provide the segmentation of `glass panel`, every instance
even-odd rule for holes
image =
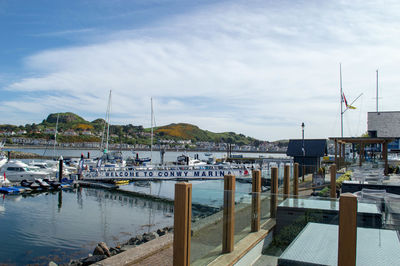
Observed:
[[[223,184],[223,180],[218,180],[214,184],[201,182],[193,185],[192,196],[192,222],[191,226],[192,230],[191,245],[191,265],[205,265],[219,256],[222,250],[222,237],[223,233],[222,229],[223,217],[223,201],[224,195]]]
[[[235,227],[234,238],[235,244],[242,239],[250,233],[251,226],[252,208],[252,202],[253,194],[255,198],[259,193],[251,193],[235,192]]]

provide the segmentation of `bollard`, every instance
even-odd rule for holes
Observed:
[[[288,198],[288,197],[290,193],[290,167],[289,165],[285,165],[284,168],[284,199]]]
[[[350,193],[345,193],[340,196],[339,205],[339,222],[338,245],[338,266],[356,265],[356,254],[357,232],[357,197]]]
[[[298,196],[298,183],[299,165],[300,164],[296,163],[294,165],[293,176],[294,174],[293,181],[293,195]]]
[[[174,215],[174,225],[173,248],[173,265],[182,266],[186,266],[190,265],[190,252],[191,230],[191,216],[192,184],[183,182],[175,183]]]
[[[333,163],[330,167],[330,197],[332,198],[336,198],[336,165],[334,164]]]
[[[260,207],[261,201],[260,203],[261,183],[261,174],[260,170],[254,170],[252,173],[252,193],[253,191],[252,200],[252,205],[251,226],[251,232],[258,232],[260,229]]]
[[[11,157],[11,151],[8,151],[8,157],[7,155],[8,159],[7,157],[7,162],[10,161]]]
[[[304,163],[302,166],[302,182],[306,181],[305,180],[305,171],[306,169]]]
[[[64,157],[60,156],[59,163],[59,180],[60,184],[63,177],[63,158]]]
[[[278,184],[278,168],[276,167],[271,167],[271,192],[270,211],[270,218],[276,218],[277,206],[277,202]]]
[[[234,249],[234,222],[235,216],[234,218],[235,196],[234,198],[235,192],[235,175],[224,175],[224,198],[223,221],[223,232],[222,249],[222,253],[231,253]]]

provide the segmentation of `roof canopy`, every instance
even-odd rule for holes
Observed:
[[[387,143],[391,142],[395,140],[395,138],[382,137],[378,138],[372,138],[366,137],[368,138],[362,137],[332,137],[328,139],[336,141],[339,143],[344,144],[352,143],[350,144],[381,144],[386,142]]]

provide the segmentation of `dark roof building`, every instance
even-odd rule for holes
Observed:
[[[305,157],[323,157],[326,153],[327,155],[327,140],[325,139],[305,139],[304,142]],[[294,157],[303,156],[303,140],[301,139],[296,139],[294,140],[289,140],[288,148],[286,154],[289,156]]]
[[[296,139],[294,140],[289,140],[288,148],[286,153],[287,155],[293,157],[293,160],[295,163],[299,163],[299,175],[303,175],[303,164],[305,167],[305,174],[317,172],[320,166],[321,157],[325,156],[327,153],[327,139],[304,139],[304,153],[303,150],[303,139]]]

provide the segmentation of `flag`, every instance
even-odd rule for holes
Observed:
[[[346,107],[346,108],[351,109],[356,109],[356,107],[352,106],[347,103],[347,100],[343,92],[342,98],[342,102],[344,102]]]

